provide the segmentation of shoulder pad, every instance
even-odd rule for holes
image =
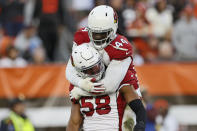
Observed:
[[[78,45],[83,44],[81,43],[86,43],[90,42],[90,40],[88,34],[87,28],[83,28],[79,29],[76,33],[75,31],[74,38],[74,42]]]
[[[119,60],[126,59],[124,58],[131,57],[132,55],[132,46],[130,42],[124,37],[124,36],[118,35],[117,36],[105,49],[105,50],[108,54],[110,58],[110,60],[114,59]]]
[[[134,88],[137,89],[139,88],[138,81],[136,74],[134,73],[130,70],[128,70],[123,80],[120,85],[126,84],[133,85]]]

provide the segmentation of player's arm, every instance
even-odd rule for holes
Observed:
[[[134,128],[134,131],[143,131],[145,130],[146,116],[146,111],[143,104],[142,105],[142,100],[140,99],[141,95],[140,90],[138,83],[137,77],[136,77],[135,73],[129,70],[128,69],[127,75],[126,73],[125,77],[121,83],[119,89],[120,93],[122,93],[127,103],[131,109],[135,112],[136,116],[136,122],[137,122]]]
[[[95,86],[100,84],[101,83],[102,83],[106,90],[105,89],[105,93],[109,93],[114,92],[116,91],[119,85],[125,76],[126,73],[131,63],[131,58],[129,57],[125,59],[120,61],[116,60],[112,60],[106,70],[105,77],[98,83],[94,83],[89,79],[83,79],[77,75],[78,73],[74,67],[72,66],[70,58],[67,64],[66,71],[66,77],[69,82],[78,87],[89,92],[91,92],[89,91],[94,89],[92,88],[96,88]],[[116,75],[114,75],[114,71],[115,72],[119,73]]]
[[[136,99],[140,99],[140,98],[132,85],[126,85],[122,86],[122,88],[120,90],[120,91],[123,95],[127,103],[130,103],[128,102],[132,101]]]
[[[73,104],[72,102],[71,113],[70,118],[67,126],[66,131],[79,131],[81,125],[83,120],[80,112],[80,105],[78,104]]]
[[[145,130],[146,116],[146,111],[144,106],[140,98],[135,90],[135,88],[131,85],[127,85],[123,86],[120,90],[120,91],[123,95],[126,101],[130,108],[134,111],[136,115],[136,119],[137,123],[134,128],[134,131],[143,131]]]
[[[118,88],[121,82],[124,78],[127,72],[132,60],[131,61],[131,57],[128,57],[122,60],[112,60],[108,66],[105,73],[105,77],[100,81],[98,82],[102,83],[105,88],[106,88],[105,93],[111,93],[115,92]]]
[[[105,51],[107,55],[103,54],[105,56],[109,56],[104,58],[108,58],[110,61],[110,62],[106,70],[105,78],[100,82],[103,83],[107,90],[105,91],[108,93],[115,92],[118,88],[120,84],[124,78],[127,72],[127,71],[132,64],[132,47],[131,43],[124,37],[122,36],[120,37],[105,48]]]
[[[129,57],[121,61],[112,60],[107,69],[106,68],[106,73],[105,78],[98,82],[104,84],[105,82],[104,87],[106,88],[100,87],[93,87],[98,89],[96,89],[98,93],[99,94],[89,94],[89,93],[82,90],[78,88],[77,87],[73,89],[70,93],[71,100],[79,100],[81,96],[96,95],[101,95],[110,93],[115,92],[118,88],[120,84],[128,70],[128,68],[131,62],[131,58]],[[118,72],[118,75],[114,75],[114,72]],[[69,70],[68,67],[69,65],[68,65],[66,70],[68,71]],[[73,76],[75,74],[73,73],[69,74]],[[105,92],[103,94],[102,92],[105,88]],[[69,78],[68,77],[67,78],[70,82]],[[72,65],[70,63],[71,67]],[[75,68],[74,70],[76,71]],[[82,79],[81,77],[80,79]],[[88,85],[87,83],[86,85]]]
[[[71,84],[70,84],[69,88],[70,94],[69,92],[70,98],[70,100],[74,103],[78,103],[78,100],[83,96],[94,96],[103,95],[103,93],[97,93],[93,92],[95,93],[90,93],[84,90],[82,90],[82,89]],[[105,90],[101,87],[99,87],[101,88],[96,91],[101,92],[100,90],[104,91],[102,90]]]
[[[72,65],[71,60],[70,58],[67,64],[65,73],[67,80],[71,83],[76,86],[79,86],[79,82],[82,78],[77,75],[78,73],[74,67]]]

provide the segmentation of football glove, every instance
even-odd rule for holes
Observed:
[[[102,83],[97,83],[92,81],[95,81],[91,78],[88,78],[80,80],[78,85],[79,85],[80,88],[88,92],[95,93],[104,93],[105,92],[105,88]]]
[[[72,102],[74,100],[75,101],[80,99],[82,93],[80,93],[84,91],[83,90],[77,87],[74,87],[70,92],[70,98]]]

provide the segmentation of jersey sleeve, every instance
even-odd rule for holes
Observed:
[[[74,36],[74,40],[73,40],[77,45],[81,45],[82,43],[86,43],[90,42],[89,35],[88,37],[88,32],[87,28],[83,28],[79,29],[79,30],[75,32]]]
[[[124,78],[119,87],[119,89],[125,85],[131,85],[136,89],[134,90],[138,90],[139,86],[137,77],[135,73],[134,73],[130,70],[128,70]]]
[[[115,40],[112,41],[105,49],[105,50],[108,54],[110,58],[110,60],[114,60],[112,59],[118,60],[122,60],[128,57],[132,57],[132,53],[133,53],[132,49],[132,45],[131,44],[124,36],[118,35]]]

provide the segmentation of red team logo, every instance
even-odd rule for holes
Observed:
[[[118,21],[118,16],[115,10],[114,13],[114,23],[117,23]]]

